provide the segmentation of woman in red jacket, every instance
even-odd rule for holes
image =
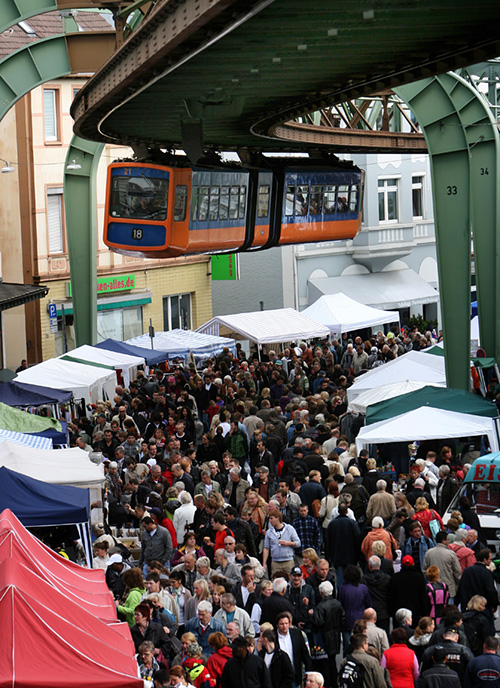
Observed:
[[[390,648],[384,652],[380,665],[388,670],[393,688],[409,688],[414,685],[419,675],[419,667],[415,652],[407,646],[407,635],[405,629],[399,627],[392,630],[391,637],[392,644]]]
[[[216,688],[220,688],[221,684],[220,681],[223,669],[226,663],[232,656],[232,651],[228,644],[228,640],[224,634],[220,632],[215,632],[209,635],[208,641],[209,645],[214,649],[214,653],[209,658],[206,667],[210,674],[216,681]]]

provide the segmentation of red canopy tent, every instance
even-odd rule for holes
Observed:
[[[78,688],[143,688],[143,682],[138,676],[133,644],[127,624],[119,623],[115,617],[109,624],[99,618],[79,599],[69,595],[55,580],[45,576],[43,567],[33,557],[28,561],[16,535],[22,533],[23,527],[12,514],[4,511],[0,517],[3,554],[0,558],[0,619],[2,617],[0,651],[0,688],[49,688],[65,688],[70,684]],[[75,572],[66,559],[54,555],[52,565],[58,581],[73,577]],[[105,581],[95,583],[97,595],[102,594]],[[11,537],[7,537],[7,522],[12,525]],[[20,553],[23,561],[17,560]]]

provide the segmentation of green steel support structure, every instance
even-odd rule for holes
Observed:
[[[497,167],[499,138],[497,128],[489,107],[478,92],[459,76],[451,73],[396,88],[396,93],[408,103],[417,118],[426,138],[431,163],[442,318],[445,342],[447,380],[450,387],[469,389],[471,230],[474,235],[474,251],[476,268],[481,340],[487,354],[497,359],[500,354],[498,288],[498,259],[497,254],[499,209],[496,189],[498,188]]]
[[[67,152],[64,180],[64,196],[68,249],[73,290],[73,302],[75,318],[75,330],[77,345],[95,343],[97,339],[97,313],[96,290],[97,262],[97,223],[96,174],[98,164],[104,144],[87,141],[74,136]],[[72,74],[65,34],[40,40],[14,52],[0,61],[0,121],[20,97],[46,82]],[[67,170],[67,165],[74,160],[82,167],[77,170]]]
[[[66,166],[64,180],[64,197],[68,251],[69,256],[76,342],[78,347],[84,344],[91,345],[97,343],[97,210],[96,183],[97,169],[104,144],[92,142],[73,136],[66,158]],[[73,161],[82,166],[77,170],[68,170],[67,165]]]

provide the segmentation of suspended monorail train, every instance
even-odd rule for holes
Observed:
[[[363,172],[351,163],[335,160],[335,164],[309,159],[269,159],[269,169],[257,168],[182,166],[165,166],[153,163],[131,162],[117,162],[109,165],[104,228],[104,242],[115,252],[153,258],[168,258],[183,255],[258,250],[280,245],[319,242],[353,238],[361,227]]]

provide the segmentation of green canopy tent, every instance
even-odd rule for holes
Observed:
[[[14,408],[3,403],[0,403],[0,428],[11,431],[25,433],[38,433],[49,429],[61,432],[61,423],[56,419],[33,414]]]
[[[367,407],[366,418],[366,425],[386,420],[425,406],[477,416],[494,418],[498,416],[498,411],[494,403],[468,391],[455,389],[427,386],[418,390],[383,401],[374,404]]]

